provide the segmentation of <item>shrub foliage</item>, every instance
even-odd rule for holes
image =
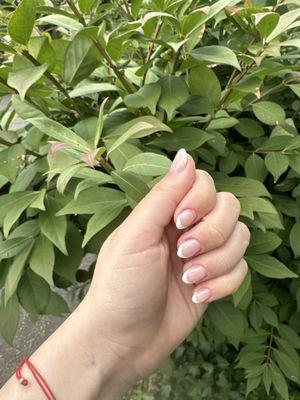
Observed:
[[[299,48],[300,0],[225,0],[134,0],[130,1],[68,0],[64,1],[36,0],[4,1],[0,5],[1,62],[0,71],[0,148],[0,221],[1,225],[0,258],[0,285],[2,292],[0,311],[0,333],[10,344],[16,332],[21,306],[35,322],[40,314],[67,314],[68,306],[54,288],[76,289],[82,297],[93,273],[93,263],[85,270],[78,268],[85,253],[97,253],[105,239],[168,169],[175,151],[184,146],[195,159],[197,166],[213,174],[218,190],[233,192],[241,201],[241,217],[252,230],[252,240],[246,256],[250,271],[242,286],[232,297],[211,305],[202,324],[175,353],[162,373],[157,392],[152,388],[144,398],[237,399],[299,399],[300,369],[299,364],[300,334],[300,283],[297,275],[300,271],[300,139],[298,135],[300,102]]]

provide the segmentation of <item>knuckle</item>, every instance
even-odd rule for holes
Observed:
[[[240,210],[241,208],[240,203],[238,199],[233,193],[229,192],[220,192],[219,194],[226,203],[230,208],[236,210],[238,214],[240,214]]]
[[[225,236],[219,228],[212,224],[208,224],[208,229],[210,240],[214,245],[215,248],[224,245],[226,241],[226,237]]]
[[[250,242],[250,238],[251,234],[249,229],[245,223],[238,221],[238,226],[240,230],[242,236],[244,240],[248,243]]]
[[[215,186],[215,185],[214,181],[212,177],[207,171],[203,170],[198,170],[197,173],[201,175],[206,179],[214,186]]]

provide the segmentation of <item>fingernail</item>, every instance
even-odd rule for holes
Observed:
[[[182,276],[182,281],[187,284],[190,284],[198,282],[205,278],[207,276],[207,272],[205,268],[203,266],[199,265],[195,265],[186,270]]]
[[[193,210],[184,210],[184,211],[180,213],[178,217],[177,216],[176,225],[177,229],[184,229],[191,225],[192,223],[196,218],[196,212]]]
[[[178,173],[183,171],[187,165],[188,157],[186,150],[182,148],[177,153],[172,163],[170,170],[172,172]]]
[[[183,258],[188,258],[196,254],[200,249],[200,244],[197,240],[191,239],[192,240],[188,240],[180,244],[180,245],[178,248],[177,253],[178,257]]]
[[[211,293],[210,289],[206,288],[202,288],[195,292],[192,297],[192,302],[195,303],[201,303],[206,301],[210,298],[211,294]]]

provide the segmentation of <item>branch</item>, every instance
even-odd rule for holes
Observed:
[[[130,21],[133,21],[134,20],[130,10],[129,5],[127,1],[128,0],[123,0],[124,5],[126,10],[127,15]]]
[[[155,31],[152,38],[153,40],[157,39],[163,24],[162,20],[161,20],[157,23]],[[150,61],[152,53],[154,46],[154,42],[151,42],[149,46],[146,58],[145,63],[146,64]],[[148,70],[149,69],[147,69],[144,74],[142,81],[142,87],[145,83]]]
[[[122,84],[127,91],[129,93],[133,93],[133,91],[130,84],[124,75],[113,62],[110,57],[106,51],[102,46],[98,39],[93,39],[93,42],[100,53],[106,61],[109,67],[113,70],[115,74]],[[67,2],[70,8],[71,8],[75,15],[78,19],[83,25],[84,26],[86,26],[85,20],[73,1],[74,0],[67,0]]]
[[[14,146],[17,143],[13,143],[9,142],[2,138],[0,138],[0,144],[5,146],[8,147]],[[43,157],[40,154],[35,152],[28,149],[25,149],[27,153],[34,156],[38,158]]]
[[[44,75],[61,93],[67,98],[72,106],[76,111],[81,118],[83,115],[82,111],[79,109],[75,101],[71,98],[66,90],[60,83],[52,74],[45,70]],[[22,50],[22,54],[36,66],[40,66],[41,64],[32,56],[30,54],[27,50]]]

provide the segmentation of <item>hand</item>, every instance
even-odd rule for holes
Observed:
[[[240,209],[239,201],[231,193],[216,193],[212,178],[205,171],[195,170],[194,160],[180,149],[173,163],[170,171],[150,192],[105,242],[99,255],[93,281],[85,301],[93,315],[95,331],[117,355],[124,366],[127,374],[131,371],[133,381],[139,377],[148,375],[152,371],[185,339],[200,319],[207,307],[207,303],[231,294],[237,290],[247,273],[247,266],[243,256],[249,242],[249,229],[238,220]]]

